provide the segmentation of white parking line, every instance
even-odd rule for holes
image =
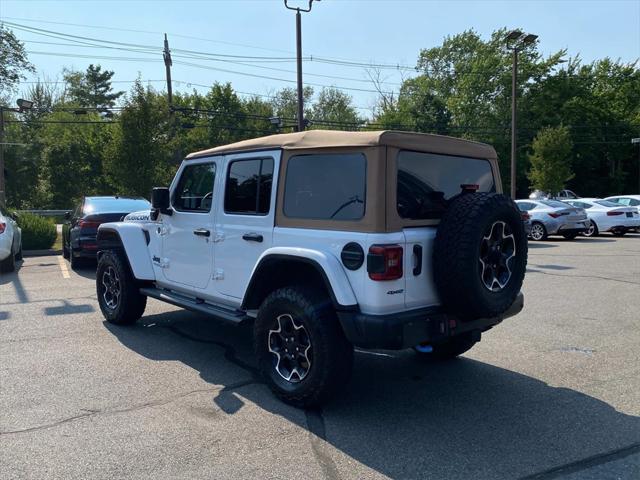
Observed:
[[[67,263],[63,257],[62,256],[58,256],[58,261],[62,274],[63,278],[67,279],[70,278],[69,269],[68,271]]]

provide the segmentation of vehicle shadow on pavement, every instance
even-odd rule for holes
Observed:
[[[339,470],[333,459],[342,455],[332,450],[329,445],[363,465],[392,478],[518,478],[631,445],[637,449],[640,438],[640,418],[618,412],[609,404],[574,390],[554,387],[534,378],[465,357],[447,363],[431,364],[422,361],[411,352],[356,352],[353,378],[343,393],[323,410],[302,412],[275,400],[259,378],[253,361],[251,325],[230,326],[188,311],[175,311],[145,317],[131,328],[104,324],[126,347],[149,359],[157,361],[180,361],[199,372],[204,381],[223,388],[212,396],[211,422],[215,422],[217,408],[231,416],[242,408],[247,401],[300,426],[329,443],[312,441],[309,446],[320,463],[336,474]],[[219,355],[202,355],[203,344],[209,344]]]

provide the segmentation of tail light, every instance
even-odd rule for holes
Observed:
[[[607,216],[615,216],[622,215],[625,213],[621,211],[608,211],[607,214]]]
[[[557,218],[561,216],[563,214],[555,213],[549,213],[547,214],[553,218]]]
[[[6,227],[6,223],[2,222],[0,222],[0,234],[1,234],[5,231]]]
[[[530,220],[531,217],[529,213],[525,211],[523,212],[521,212],[521,218],[523,221],[527,221]]]
[[[77,224],[78,227],[83,228],[98,228],[101,222],[89,221],[81,219],[80,219]]]
[[[367,270],[371,279],[377,281],[393,280],[402,278],[403,274],[403,248],[398,245],[374,245],[370,247],[367,257]]]

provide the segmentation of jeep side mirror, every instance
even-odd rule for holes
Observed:
[[[154,187],[152,191],[151,200],[152,207],[155,212],[160,213],[171,215],[172,211],[170,209],[170,195],[168,187]]]
[[[71,218],[71,211],[66,211],[64,214],[64,219],[66,220],[70,220]]]

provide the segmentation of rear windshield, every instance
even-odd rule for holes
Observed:
[[[570,206],[566,203],[562,202],[553,200],[540,200],[540,203],[553,208],[566,208]]]
[[[407,151],[402,151],[398,153],[397,164],[397,210],[400,217],[407,219],[436,219],[441,217],[447,206],[449,200],[462,192],[464,184],[477,186],[477,192],[495,192],[495,183],[491,166],[489,160]]]
[[[619,207],[620,205],[611,201],[605,200],[599,200],[594,202],[602,206],[609,207]]]
[[[366,157],[360,153],[339,153],[337,154],[316,154],[292,156],[288,161],[285,185],[283,210],[287,217],[311,219],[340,220],[358,220],[364,216],[365,208],[366,176]]]
[[[118,198],[86,198],[83,210],[84,214],[105,213],[128,213],[136,211],[150,209],[150,203],[144,199]]]

